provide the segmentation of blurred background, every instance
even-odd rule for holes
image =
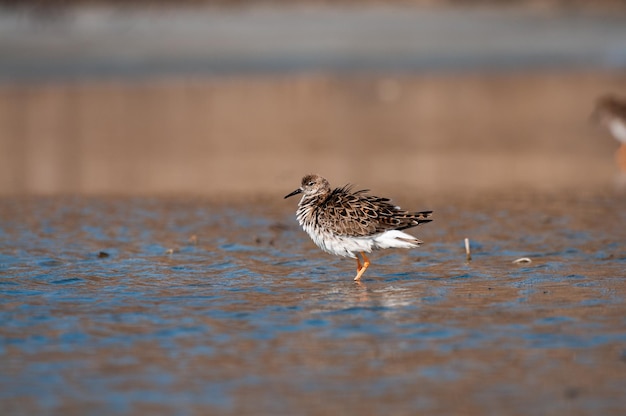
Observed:
[[[596,99],[606,93],[626,96],[626,1],[337,1],[112,1],[4,1],[0,4],[0,194],[130,194],[283,195],[295,188],[303,174],[314,172],[325,176],[335,185],[351,182],[382,192],[470,193],[487,190],[576,191],[609,187],[617,171],[612,157],[619,144],[588,120]]]

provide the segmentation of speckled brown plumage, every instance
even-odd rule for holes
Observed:
[[[423,223],[429,222],[432,211],[410,212],[403,210],[392,204],[388,198],[383,198],[366,194],[369,190],[352,191],[352,187],[348,185],[333,190],[319,202],[316,208],[317,220],[320,226],[330,230],[337,235],[354,237],[365,236],[381,233],[388,230],[402,230],[417,226]]]

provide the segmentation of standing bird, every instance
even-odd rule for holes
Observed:
[[[416,248],[423,242],[401,231],[430,221],[431,211],[411,212],[405,211],[392,204],[389,199],[367,195],[368,190],[352,191],[352,187],[348,185],[331,190],[329,182],[319,175],[311,174],[303,177],[300,187],[284,197],[285,199],[297,194],[303,194],[297,208],[297,220],[318,247],[331,254],[346,257],[355,258],[357,262],[357,276],[353,279],[358,281],[371,263],[365,253],[370,253],[374,250],[392,248]],[[362,265],[357,253],[361,254],[363,261]]]
[[[608,129],[612,136],[622,144],[616,152],[615,159],[622,173],[626,173],[626,100],[621,100],[614,96],[609,95],[600,98],[597,102],[591,117],[595,122]]]

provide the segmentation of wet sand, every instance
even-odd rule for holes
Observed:
[[[0,312],[1,406],[4,414],[298,414],[523,414],[620,415],[625,407],[626,341],[625,230],[626,198],[612,192],[593,195],[485,195],[470,199],[448,197],[426,201],[412,196],[401,202],[406,207],[435,210],[435,221],[412,231],[427,243],[419,250],[373,253],[371,265],[361,284],[353,283],[354,263],[321,253],[297,225],[294,217],[295,201],[270,198],[236,202],[203,198],[4,197],[0,199]],[[466,262],[462,239],[471,238],[472,262]],[[530,257],[532,264],[512,264],[519,257]]]

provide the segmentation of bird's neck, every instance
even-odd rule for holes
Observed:
[[[328,197],[328,193],[320,193],[322,194],[308,195],[304,195],[301,199],[298,205],[297,216],[299,221],[302,223],[303,219],[307,217],[309,218],[313,217],[310,214],[322,205],[323,201]]]
[[[324,192],[326,193],[319,193],[312,195],[304,195],[301,199],[299,203],[299,207],[309,206],[314,205],[318,205],[322,202],[328,198],[329,192]]]

